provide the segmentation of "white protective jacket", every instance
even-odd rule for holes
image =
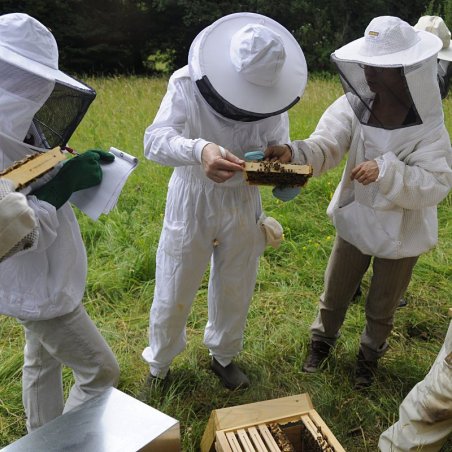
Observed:
[[[71,206],[67,203],[57,210],[51,205],[32,196],[27,196],[29,206],[33,209],[38,225],[38,239],[34,246],[11,257],[0,263],[0,314],[28,320],[41,320],[57,317],[73,311],[81,302],[85,287],[87,264],[85,248],[81,236],[79,226]],[[20,93],[8,91],[7,80],[0,88],[2,99],[0,106],[0,170],[10,166],[13,162],[24,158],[31,151],[21,143],[29,128],[34,115],[44,103],[53,89],[53,82],[35,77],[35,83],[29,84],[22,83],[22,89]],[[15,78],[19,84],[19,78],[25,76],[22,71],[17,71]]]
[[[267,145],[288,141],[288,115],[285,113],[255,122],[240,122],[227,119],[215,112],[202,97],[196,89],[189,73],[188,65],[174,73],[170,79],[167,92],[162,102],[158,113],[152,125],[147,128],[144,139],[145,157],[162,165],[175,167],[174,174],[184,178],[194,177],[205,181],[214,184],[205,174],[201,165],[201,151],[207,143],[212,142],[222,146],[242,159],[247,151],[260,147],[264,150]],[[239,172],[230,179],[219,186],[223,187],[237,186],[245,183],[244,175]]]
[[[452,152],[449,136],[444,125],[430,134],[418,135],[414,143],[410,138],[410,128],[398,133],[398,149],[389,149],[376,159],[380,168],[380,174],[377,181],[366,186],[350,179],[352,168],[370,158],[366,156],[365,134],[345,95],[337,100],[325,111],[314,132],[307,140],[292,142],[293,162],[313,164],[314,175],[318,175],[338,165],[348,151],[348,157],[340,183],[335,192],[327,211],[340,237],[356,246],[362,253],[383,258],[396,259],[419,255],[435,246],[437,242],[437,204],[445,198],[452,186]],[[407,134],[405,140],[401,140],[401,133]],[[383,131],[382,138],[392,132]]]

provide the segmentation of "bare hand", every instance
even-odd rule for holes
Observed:
[[[243,167],[245,162],[237,157],[229,151],[223,148],[223,154],[219,146],[213,143],[209,143],[203,148],[201,157],[203,168],[207,177],[215,182],[220,183],[224,182],[231,178],[237,171],[243,171]]]
[[[379,170],[377,162],[374,159],[369,161],[363,162],[356,166],[351,172],[351,177],[350,175],[351,180],[355,180],[364,185],[367,185],[371,183],[376,181],[379,175]]]
[[[265,151],[264,160],[278,161],[282,163],[287,163],[291,161],[292,157],[292,153],[290,148],[286,145],[275,145],[267,147]]]

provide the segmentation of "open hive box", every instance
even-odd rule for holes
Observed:
[[[212,412],[201,442],[201,452],[207,452],[281,452],[345,452],[345,451],[328,427],[315,410],[308,394],[292,396],[216,410]]]
[[[279,162],[265,161],[254,162],[246,162],[244,174],[247,182],[251,185],[256,185],[289,186],[293,187],[296,186],[300,187],[304,186],[312,175],[313,171],[312,166],[308,165],[284,164]]]

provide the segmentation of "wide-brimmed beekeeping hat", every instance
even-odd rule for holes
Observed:
[[[191,76],[203,96],[212,107],[223,116],[244,121],[251,121],[275,115],[287,110],[301,98],[307,82],[307,68],[304,54],[298,43],[289,31],[279,23],[263,15],[252,13],[235,13],[221,18],[203,30],[194,40],[190,49],[188,62]]]

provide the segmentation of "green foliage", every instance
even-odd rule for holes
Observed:
[[[244,11],[261,13],[275,19],[291,31],[304,50],[310,71],[331,71],[330,54],[337,48],[352,40],[362,36],[365,28],[373,17],[381,15],[396,15],[414,25],[420,15],[425,13],[426,6],[423,0],[400,1],[388,0],[376,0],[369,2],[354,0],[234,0],[225,1],[205,0],[75,0],[68,2],[61,0],[1,0],[0,13],[15,12],[25,12],[35,17],[51,29],[60,47],[60,67],[75,74],[135,74],[164,72],[168,73],[186,64],[190,44],[200,31],[214,21],[227,14]],[[442,12],[448,22],[451,12],[450,0],[432,0],[426,9]],[[154,64],[154,55],[164,56],[165,61],[164,67]]]
[[[424,15],[434,15],[442,17],[449,28],[452,23],[452,0],[431,0],[428,4]]]
[[[420,258],[407,293],[408,306],[397,311],[389,351],[382,360],[375,386],[367,394],[353,391],[352,378],[359,337],[364,324],[364,296],[351,305],[342,331],[342,335],[325,370],[319,374],[309,375],[299,372],[309,342],[309,327],[316,314],[318,297],[323,287],[323,275],[334,237],[334,229],[324,212],[341,175],[340,167],[319,178],[312,179],[295,200],[284,204],[276,200],[268,187],[261,189],[265,211],[282,222],[286,237],[279,249],[267,249],[261,259],[257,284],[247,323],[244,349],[237,360],[250,375],[252,386],[249,390],[231,392],[223,388],[209,369],[209,355],[202,343],[207,314],[206,276],[194,302],[187,326],[188,345],[186,350],[177,357],[172,367],[172,379],[166,388],[150,388],[145,385],[148,368],[141,358],[142,349],[147,345],[147,331],[154,286],[155,255],[163,218],[167,183],[172,170],[144,160],[142,148],[143,133],[155,114],[166,89],[167,80],[135,77],[93,78],[86,80],[99,94],[69,145],[80,151],[91,148],[107,149],[113,145],[138,157],[141,162],[126,184],[116,209],[96,222],[77,212],[88,255],[89,270],[84,305],[117,356],[121,369],[119,389],[180,420],[183,451],[197,451],[210,413],[214,409],[309,392],[317,410],[348,452],[376,451],[379,434],[396,419],[400,402],[417,381],[423,378],[439,351],[449,321],[446,316],[452,290],[452,194],[439,206],[439,245]],[[25,424],[21,398],[21,369],[24,343],[22,329],[14,319],[0,316],[0,448],[25,434]],[[292,139],[306,137],[313,131],[323,111],[342,91],[336,76],[311,77],[303,99],[290,112]],[[452,101],[448,98],[444,103],[448,128],[452,131]],[[69,369],[64,370],[65,391],[73,382]],[[370,275],[366,275],[362,286],[365,295]]]

